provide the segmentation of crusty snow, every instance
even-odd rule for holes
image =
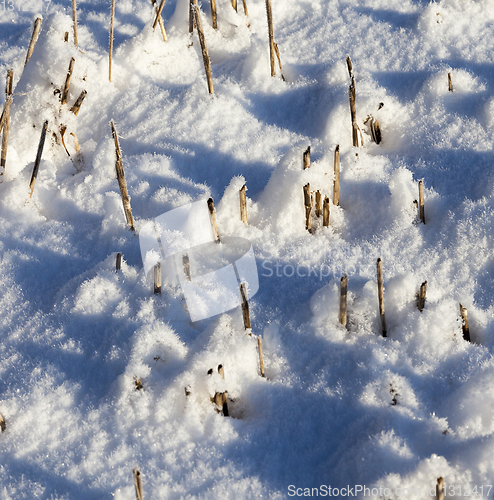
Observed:
[[[78,4],[78,49],[73,44],[71,1],[7,0],[0,4],[0,79],[14,69],[14,89],[6,170],[0,182],[0,409],[7,428],[0,436],[0,499],[134,499],[133,468],[141,471],[144,499],[278,499],[358,485],[370,488],[366,497],[397,499],[432,497],[438,477],[444,478],[448,498],[493,497],[494,463],[494,153],[494,6],[491,0],[272,0],[275,36],[286,81],[270,75],[265,1],[247,0],[248,19],[239,0],[237,14],[228,0],[218,0],[218,31],[212,30],[210,2],[199,1],[214,81],[214,97],[209,96],[198,37],[188,35],[188,0],[167,0],[162,13],[169,40],[152,31],[153,8],[149,0],[117,0],[112,77],[108,82],[108,49],[111,1],[89,0]],[[138,232],[148,221],[172,209],[213,196],[221,235],[242,237],[253,243],[260,282],[259,292],[249,301],[253,336],[245,334],[240,308],[192,324],[180,288],[165,283],[159,296],[143,271]],[[340,207],[331,206],[330,227],[313,218],[314,234],[305,230],[303,185],[332,198],[335,145],[341,152]],[[116,175],[111,119],[118,132],[137,233],[127,228]],[[363,147],[352,147],[346,56],[350,55],[355,73],[358,123],[364,138]],[[381,336],[376,273],[376,258],[382,258],[388,338]],[[44,120],[50,124],[32,200],[27,191]],[[339,284],[345,272],[348,276],[348,329],[339,324]],[[33,20],[42,15],[42,29],[30,62],[23,68]],[[420,223],[415,203],[420,179],[424,179],[426,225]],[[76,58],[67,105],[59,100],[71,56]],[[209,398],[227,390],[230,417],[218,413]],[[238,190],[246,185],[249,225],[240,221]],[[373,144],[366,117],[379,118],[383,143]],[[459,303],[467,308],[472,343],[463,340]],[[424,311],[417,310],[416,294],[425,279],[428,284]],[[256,336],[262,337],[266,378],[260,376]],[[69,110],[83,89],[88,92],[77,117]],[[302,170],[302,154],[310,144],[312,166]],[[123,255],[122,271],[114,272],[117,251]],[[64,138],[70,158],[61,143],[60,126],[68,127]],[[448,92],[448,72],[452,75],[453,92]],[[224,366],[225,379],[216,372],[219,364]]]

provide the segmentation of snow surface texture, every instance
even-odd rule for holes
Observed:
[[[360,485],[389,488],[394,499],[398,487],[430,491],[439,476],[463,492],[494,482],[494,257],[492,239],[494,216],[494,8],[491,0],[451,0],[432,3],[422,0],[273,0],[274,27],[286,81],[270,77],[265,5],[263,0],[247,0],[249,20],[226,0],[218,2],[218,31],[212,30],[209,2],[201,2],[206,40],[211,57],[215,96],[209,97],[197,35],[190,41],[187,28],[187,0],[168,0],[162,13],[169,39],[165,44],[158,29],[153,34],[151,2],[117,1],[112,83],[108,82],[109,1],[89,0],[78,6],[78,51],[72,43],[71,2],[6,0],[0,7],[0,76],[14,68],[14,89],[7,166],[0,188],[0,410],[7,428],[0,436],[0,498],[135,499],[132,469],[140,468],[145,498],[287,498],[289,485],[304,487]],[[143,274],[138,238],[127,229],[116,178],[110,119],[118,129],[137,232],[149,220],[185,203],[215,197],[220,235],[245,237],[254,244],[261,287],[250,303],[253,334],[262,336],[267,379],[259,377],[256,339],[244,334],[240,309],[191,325],[180,290],[166,286],[158,297]],[[341,149],[341,206],[332,208],[329,229],[314,220],[314,235],[304,228],[303,184],[332,197],[334,147]],[[364,137],[364,147],[352,148],[346,55],[351,55],[356,79],[358,122]],[[388,339],[380,335],[375,268],[376,257],[383,260]],[[49,120],[47,139],[32,200],[28,204],[28,187],[43,121]],[[339,278],[348,273],[348,331],[338,324]],[[22,70],[33,21],[42,12],[42,30],[31,60]],[[76,59],[67,105],[61,106],[56,90],[62,88],[71,56]],[[218,415],[209,397],[228,390],[231,418]],[[370,113],[380,120],[383,142],[376,146],[363,122]],[[424,179],[426,225],[419,224],[415,207],[419,179]],[[249,226],[239,220],[238,189],[247,183]],[[472,344],[463,340],[458,302],[468,308]],[[418,312],[415,295],[424,279],[428,281],[425,309]],[[88,92],[77,117],[68,111],[83,88]],[[311,170],[302,171],[302,153],[311,144]],[[61,145],[58,130],[63,123],[70,159]],[[114,272],[117,251],[124,255],[121,272]],[[71,131],[77,135],[82,153],[77,156]],[[447,73],[451,72],[454,92],[448,92]],[[225,380],[215,371],[218,364],[224,365]]]

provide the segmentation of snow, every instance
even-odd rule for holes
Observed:
[[[132,472],[136,466],[142,474],[144,498],[288,498],[298,488],[366,486],[358,495],[377,498],[413,498],[434,497],[437,479],[443,476],[448,497],[490,496],[494,472],[494,257],[492,235],[494,220],[494,70],[494,9],[490,0],[299,0],[273,1],[274,32],[286,81],[270,75],[265,1],[247,0],[248,20],[241,1],[236,14],[228,0],[218,1],[218,31],[212,28],[209,2],[199,2],[212,68],[215,96],[208,94],[198,36],[188,37],[188,0],[167,0],[162,13],[169,41],[152,31],[152,2],[118,0],[116,8],[112,82],[108,82],[109,3],[93,0],[78,4],[78,49],[73,45],[70,1],[7,1],[0,5],[0,76],[14,69],[14,89],[6,170],[0,181],[0,410],[7,427],[0,435],[0,498],[135,499]],[[138,234],[152,219],[213,196],[220,235],[253,243],[260,289],[249,297],[253,336],[245,333],[240,307],[193,323],[181,287],[165,281],[158,296],[144,270]],[[331,206],[330,227],[314,219],[312,235],[305,228],[303,185],[332,199],[334,149],[339,143],[341,156],[340,207]],[[110,120],[117,129],[137,233],[127,230],[117,179]],[[356,82],[357,114],[365,145],[352,147],[346,56],[351,55]],[[388,338],[381,337],[376,272],[376,258],[382,258]],[[32,200],[28,188],[44,120],[50,124]],[[348,329],[339,324],[339,288],[342,275],[348,275]],[[41,14],[42,29],[30,62],[23,68],[33,22]],[[70,58],[76,58],[67,104],[59,104]],[[426,225],[417,220],[418,181],[424,179]],[[210,399],[227,390],[230,417],[222,416]],[[373,144],[366,116],[379,118],[383,143]],[[238,190],[246,184],[248,225],[240,221]],[[463,340],[459,303],[467,308],[472,343]],[[417,310],[416,294],[425,279],[428,284],[424,311]],[[260,377],[256,336],[262,337],[266,378]],[[88,92],[77,117],[69,110],[83,89]],[[302,153],[311,145],[311,169],[302,169]],[[64,139],[70,158],[60,142],[60,126],[68,127]],[[121,271],[114,271],[117,251],[123,255]],[[453,92],[448,91],[448,72],[452,75]]]

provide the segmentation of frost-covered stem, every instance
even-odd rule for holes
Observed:
[[[136,500],[143,500],[142,486],[141,475],[140,471],[136,468],[134,468],[133,472],[136,496]]]
[[[421,179],[419,182],[419,216],[422,223],[425,224],[425,218],[424,199],[424,191],[423,182]]]
[[[122,270],[121,269],[121,265],[122,257],[120,251],[116,256],[116,271]]]
[[[325,196],[323,204],[323,226],[325,227],[329,227],[330,217],[330,210],[329,203],[330,205],[329,198]]]
[[[246,224],[248,223],[247,214],[247,210],[246,189],[246,185],[244,184],[242,188],[239,190],[240,208],[240,215],[241,221],[245,223]]]
[[[29,187],[30,191],[30,198],[32,197],[37,176],[39,169],[40,164],[43,150],[45,141],[47,128],[48,124],[48,121],[45,121],[43,127],[40,138],[36,159],[31,178]]]
[[[162,35],[164,41],[167,42],[168,40],[162,17],[161,16],[161,12],[158,18],[158,21]],[[153,7],[156,3],[156,0],[151,0]]]
[[[462,320],[462,324],[463,336],[464,340],[468,341],[469,342],[471,341],[470,336],[468,320],[467,313],[467,308],[463,307],[461,303],[460,306],[460,312]]]
[[[339,145],[337,145],[335,149],[334,164],[334,173],[333,196],[333,204],[338,207],[339,203],[340,183],[340,158]]]
[[[349,89],[349,97],[351,114],[352,128],[352,138],[354,147],[359,147],[358,140],[358,128],[356,110],[356,101],[355,80],[352,75],[352,80]]]
[[[350,78],[353,78],[353,69],[351,60],[350,56],[347,56],[346,61],[349,74]]]
[[[26,66],[30,58],[31,57],[38,38],[42,20],[41,18],[37,18],[34,23],[31,38],[29,44],[25,62],[24,67]]]
[[[258,340],[258,348],[260,365],[260,369],[261,377],[265,377],[264,365],[263,358],[262,341],[260,335],[257,340]]]
[[[383,291],[383,279],[382,262],[379,257],[377,260],[377,274],[378,288],[379,306],[380,320],[381,318],[382,336],[387,338],[387,332],[385,318],[384,300]]]
[[[304,151],[303,156],[303,168],[304,170],[310,168],[310,144],[307,149]]]
[[[83,90],[70,110],[72,112],[77,116],[80,110],[81,105],[87,94],[87,90]]]
[[[237,11],[237,0],[231,0],[232,6],[235,11]]]
[[[4,119],[2,141],[1,153],[0,158],[0,167],[5,169],[9,136],[10,124],[10,116],[12,100],[13,86],[13,70],[8,70],[7,75],[5,93],[6,91],[6,102],[4,110]]]
[[[71,58],[66,78],[62,95],[61,99],[61,103],[62,105],[66,103],[72,74],[75,62],[75,58]]]
[[[117,134],[113,121],[111,121],[111,126],[112,134],[115,143],[116,159],[115,165],[117,178],[121,195],[122,201],[127,223],[132,231],[135,231],[133,218],[131,209],[130,200],[127,189],[122,160],[122,157]]]
[[[154,294],[161,294],[161,265],[159,261],[154,267]]]
[[[183,255],[182,260],[183,268],[185,276],[188,281],[191,281],[190,264],[190,260],[188,254],[184,254],[186,255]]]
[[[213,84],[211,68],[209,56],[207,50],[206,43],[202,26],[202,22],[201,22],[199,5],[197,4],[197,0],[194,0],[194,8],[195,18],[199,39],[201,47],[204,65],[207,78],[209,94],[213,94]]]
[[[448,90],[451,92],[453,92],[453,87],[451,73],[452,72],[448,72]]]
[[[317,190],[315,196],[315,213],[316,217],[320,217],[322,214],[322,196],[319,190]]]
[[[114,26],[115,6],[115,1],[117,0],[112,0],[111,11],[110,33],[109,57],[109,80],[111,83],[112,63],[113,41]]]
[[[437,479],[436,492],[436,500],[444,500],[445,495],[444,490],[444,481],[442,477],[441,477]]]
[[[76,0],[72,0],[72,7],[73,19],[74,39],[74,43],[76,47],[78,47],[77,28],[77,17]]]
[[[217,15],[216,0],[210,0],[211,7],[212,21],[212,25],[213,29],[217,29]]]
[[[157,11],[155,20],[154,21],[153,26],[153,30],[155,30],[156,26],[161,18],[161,13],[165,4],[166,0],[161,0],[161,2]]]
[[[245,330],[250,330],[251,328],[251,324],[249,308],[248,302],[247,291],[245,283],[241,283],[240,286],[240,292],[242,305],[242,309],[244,325]]]
[[[209,198],[207,203],[210,214],[210,218],[213,231],[214,239],[216,243],[220,242],[219,232],[218,230],[216,216],[213,198]]]
[[[340,306],[339,317],[339,321],[345,328],[347,325],[347,288],[348,280],[346,274],[341,278],[340,285]]]
[[[310,184],[308,183],[303,187],[304,195],[305,217],[306,224],[306,228],[310,233],[311,229],[311,214],[312,202],[310,190]]]
[[[424,281],[420,287],[420,289],[418,295],[418,299],[417,306],[420,312],[422,312],[424,308],[425,304],[426,296],[427,285],[427,281]]]
[[[275,65],[275,50],[274,46],[273,23],[273,18],[272,13],[271,0],[266,0],[266,9],[268,25],[269,44],[270,52],[270,58],[271,76],[275,76],[276,72]]]
[[[277,43],[274,43],[274,47],[278,62],[280,70],[282,80],[285,81],[286,81],[285,76],[284,78],[283,72],[280,55],[279,49]]]

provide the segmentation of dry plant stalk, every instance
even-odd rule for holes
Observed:
[[[426,295],[427,287],[427,281],[424,281],[420,287],[418,294],[417,306],[420,312],[422,312],[425,306]]]
[[[214,397],[210,399],[217,407],[222,408],[223,416],[228,417],[229,413],[227,403],[227,393],[226,391],[222,393],[216,392]]]
[[[154,294],[161,294],[161,264],[158,262],[154,267]]]
[[[159,16],[158,13],[158,9],[157,11],[157,15],[158,21],[162,35],[164,41],[167,42],[168,40],[163,20],[161,15],[161,11],[159,11]],[[153,6],[155,6],[156,2],[156,0],[151,0]],[[164,6],[164,0],[162,3],[163,3]],[[160,6],[162,9],[161,5]]]
[[[120,251],[116,256],[116,271],[122,270],[121,269],[121,265],[122,257]]]
[[[460,305],[460,312],[462,320],[462,326],[463,336],[464,340],[470,342],[471,340],[470,336],[468,318],[467,313],[467,308],[463,307],[461,303]]]
[[[337,145],[335,149],[334,164],[334,174],[333,197],[333,204],[338,207],[339,203],[340,181],[340,158],[339,145]]]
[[[323,204],[323,226],[325,227],[329,227],[330,217],[330,210],[329,203],[330,205],[329,197],[325,196]]]
[[[47,128],[49,122],[45,120],[41,134],[36,158],[35,163],[32,174],[29,187],[30,191],[30,198],[32,198],[33,193],[36,180],[39,169],[40,164],[44,145],[45,141]]]
[[[262,341],[260,336],[257,338],[258,342],[258,348],[260,365],[260,369],[261,377],[265,377],[264,364],[263,358]]]
[[[246,224],[248,223],[247,216],[247,210],[246,189],[246,185],[244,184],[242,188],[239,190],[240,208],[240,215],[241,221],[245,223]]]
[[[72,57],[70,61],[68,70],[61,99],[61,105],[66,104],[67,99],[73,70],[75,62],[75,59]]]
[[[445,495],[444,490],[444,481],[442,477],[441,477],[437,479],[436,492],[436,500],[444,500]]]
[[[448,72],[448,90],[451,92],[453,92],[453,87],[451,73],[452,72]]]
[[[248,10],[246,0],[243,0],[243,4],[244,12],[245,16],[248,18]],[[250,27],[250,23],[248,23],[248,27]]]
[[[210,213],[210,218],[212,226],[214,238],[216,243],[220,243],[220,238],[218,229],[213,198],[209,198],[207,202],[209,211]]]
[[[212,21],[212,25],[213,29],[217,29],[217,13],[216,0],[210,0],[211,7]]]
[[[73,19],[74,39],[74,43],[76,47],[78,47],[77,28],[77,17],[76,0],[72,0],[72,7]]]
[[[248,302],[246,283],[241,283],[240,286],[240,291],[242,306],[243,319],[244,325],[244,329],[246,330],[250,330],[251,328],[251,324],[249,307]]]
[[[353,70],[352,63],[350,57],[351,56],[347,56],[346,61],[349,74],[350,78],[353,78]]]
[[[284,76],[281,61],[279,49],[277,43],[274,43],[274,47],[278,62],[280,70],[282,80],[285,81],[287,81],[286,80]]]
[[[271,76],[276,76],[275,59],[275,49],[274,45],[273,24],[273,18],[272,13],[271,0],[266,0],[266,9],[268,25],[268,30],[270,53],[270,58]]]
[[[162,23],[162,19],[161,14],[165,4],[166,0],[161,0],[161,2],[157,10],[155,19],[153,23],[153,30],[155,30],[156,26],[160,21],[160,19]],[[167,39],[164,40],[167,41]],[[154,1],[153,4],[154,6]],[[165,36],[166,38],[166,33]]]
[[[120,191],[124,209],[126,220],[132,231],[135,231],[134,222],[131,209],[130,200],[127,189],[123,166],[122,157],[117,134],[113,121],[111,121],[111,129],[115,144],[116,157],[115,168]]]
[[[6,429],[6,424],[3,416],[0,413],[0,432],[4,432]]]
[[[323,211],[322,208],[322,196],[319,190],[315,192],[315,213],[316,217],[320,217],[321,216]]]
[[[13,70],[7,70],[6,87],[6,101],[4,109],[2,143],[0,159],[0,168],[6,169],[6,163],[8,143],[9,138],[10,122],[10,117],[11,107],[13,95]]]
[[[114,27],[115,5],[115,1],[117,0],[112,0],[111,9],[111,13],[110,34],[109,57],[109,80],[111,83],[112,69],[112,63],[113,41]]]
[[[134,468],[133,472],[136,496],[136,500],[143,500],[142,486],[141,475],[140,471],[136,468]]]
[[[221,364],[219,365],[218,366],[218,372],[219,374],[222,378],[224,381],[225,377],[224,368],[222,364]]]
[[[303,154],[303,168],[304,170],[310,168],[311,163],[310,158],[310,147],[309,145],[307,149]]]
[[[358,131],[359,131],[357,122],[356,107],[356,99],[355,84],[355,80],[353,76],[352,77],[351,83],[349,87],[349,97],[351,114],[352,128],[352,139],[354,148],[359,146],[358,135]]]
[[[87,94],[87,90],[83,90],[70,110],[72,112],[77,116],[80,110],[80,108]]]
[[[29,44],[25,62],[24,67],[26,66],[30,58],[31,57],[39,35],[39,33],[41,26],[42,19],[38,17],[35,21],[33,27],[33,29],[31,37]]]
[[[380,320],[381,318],[382,336],[387,338],[387,332],[385,318],[384,300],[383,293],[383,279],[382,262],[379,257],[377,260],[377,272],[378,288],[379,306]]]
[[[340,281],[340,302],[339,321],[346,329],[347,323],[347,288],[348,282],[347,275],[344,275]]]
[[[303,188],[304,194],[305,216],[306,225],[306,229],[310,232],[312,228],[311,225],[311,217],[312,199],[310,189],[310,185],[308,182]]]
[[[202,23],[200,16],[200,11],[199,6],[196,0],[194,0],[193,4],[195,16],[195,20],[199,38],[203,59],[208,85],[209,94],[213,94],[213,84],[211,68],[209,56],[207,50],[206,43],[203,30]]]
[[[237,12],[237,0],[231,0],[232,5],[233,9]]]
[[[192,34],[193,32],[195,22],[194,19],[195,18],[193,4],[193,0],[189,0],[189,34]]]
[[[419,182],[419,213],[420,221],[424,224],[426,223],[425,220],[424,197],[424,191],[423,182],[421,179]]]

